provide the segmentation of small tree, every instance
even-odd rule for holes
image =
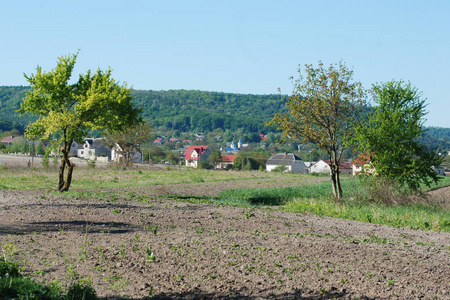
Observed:
[[[341,62],[326,69],[320,61],[319,67],[315,68],[311,65],[305,65],[305,77],[299,68],[299,78],[295,81],[293,93],[286,102],[288,112],[276,114],[268,124],[282,131],[282,140],[300,138],[304,143],[311,142],[316,144],[319,149],[326,151],[330,162],[330,175],[332,183],[333,194],[337,199],[342,197],[339,173],[339,165],[346,140],[350,138],[354,131],[352,124],[365,103],[365,93],[360,82],[352,82],[353,72]]]
[[[418,191],[421,182],[429,186],[433,182],[437,182],[439,178],[431,166],[439,166],[441,159],[437,150],[427,151],[425,146],[419,143],[417,139],[425,130],[423,126],[426,105],[421,93],[409,83],[405,84],[401,81],[391,81],[386,83],[373,86],[374,98],[377,105],[374,112],[360,122],[357,128],[356,140],[358,143],[357,150],[364,153],[371,153],[371,163],[375,169],[374,176],[393,182],[400,188],[406,187],[411,192]]]
[[[133,108],[132,103],[131,90],[124,85],[120,86],[111,76],[110,68],[105,72],[99,69],[93,74],[89,71],[84,75],[80,75],[78,81],[73,84],[69,83],[76,60],[78,54],[58,58],[57,67],[49,72],[45,72],[38,65],[36,74],[25,77],[31,86],[31,90],[27,90],[19,111],[21,115],[29,113],[39,116],[37,120],[26,127],[26,135],[31,138],[39,138],[44,139],[57,137],[51,146],[54,150],[59,148],[62,154],[59,173],[58,191],[68,191],[72,181],[73,165],[68,157],[73,141],[80,143],[90,129],[116,131],[135,124],[139,122],[138,114],[141,110]]]
[[[116,153],[117,153],[120,160],[126,168],[130,163],[133,159],[139,152],[142,158],[141,145],[148,142],[153,136],[150,124],[146,123],[142,123],[135,126],[128,127],[121,130],[108,132],[106,135],[106,141],[110,146],[114,147]]]
[[[212,152],[209,157],[209,161],[210,161],[214,168],[216,168],[217,164],[221,161],[222,161],[222,156],[220,151],[218,150],[216,150]]]

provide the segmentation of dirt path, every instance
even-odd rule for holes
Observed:
[[[155,190],[135,190],[134,200],[78,199],[33,192],[0,191],[0,245],[12,244],[16,247],[15,259],[22,262],[27,273],[40,280],[65,285],[76,279],[90,278],[100,297],[142,299],[152,296],[158,299],[182,298],[187,299],[209,298],[230,299],[317,299],[334,297],[348,299],[386,299],[398,297],[402,299],[450,299],[450,234],[403,229],[351,221],[280,212],[267,209],[247,209],[209,205],[196,205],[149,197]]]

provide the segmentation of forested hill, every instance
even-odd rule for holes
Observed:
[[[142,115],[146,120],[150,120],[155,128],[162,126],[184,132],[190,131],[209,132],[217,128],[228,129],[235,131],[241,128],[243,133],[252,132],[267,133],[270,128],[264,127],[264,122],[272,118],[274,114],[284,109],[284,103],[281,95],[263,95],[239,94],[185,90],[153,91],[133,90],[132,95],[136,106],[140,106],[143,110]],[[0,87],[0,120],[6,120],[26,124],[35,119],[29,115],[19,118],[19,114],[15,112],[20,106],[21,99],[25,96],[25,90],[30,87],[15,86],[11,87]]]
[[[186,90],[153,91],[133,90],[132,95],[136,106],[140,106],[143,110],[142,115],[146,120],[150,120],[154,127],[164,127],[182,132],[194,131],[199,132],[210,132],[218,128],[228,129],[234,132],[239,130],[243,133],[266,133],[271,129],[264,126],[264,122],[270,120],[275,113],[285,111],[283,96],[279,95],[264,95],[240,94]],[[20,86],[0,87],[0,133],[15,128],[22,132],[25,125],[36,118],[26,115],[20,118],[17,111],[28,87]],[[445,149],[450,148],[450,128],[429,127],[427,132],[422,136],[423,142],[428,146],[434,147],[438,146]]]
[[[132,92],[135,104],[139,106],[143,109],[143,118],[152,120],[154,127],[163,126],[182,131],[191,131],[210,132],[217,128],[236,130],[241,127],[244,132],[267,132],[268,128],[264,127],[264,122],[272,118],[276,112],[281,112],[284,108],[284,103],[281,95],[261,95],[225,93],[188,90],[148,91],[136,90]]]

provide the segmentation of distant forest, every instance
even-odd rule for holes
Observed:
[[[142,116],[156,128],[164,128],[181,132],[198,132],[207,133],[219,128],[232,131],[240,131],[246,134],[252,133],[265,134],[275,131],[263,124],[272,118],[275,113],[285,111],[283,98],[287,96],[273,94],[269,95],[240,94],[187,90],[152,91],[132,90],[135,105],[143,108]],[[16,111],[20,106],[21,100],[25,95],[25,90],[30,87],[18,86],[0,86],[0,132],[16,129],[22,133],[26,124],[35,120],[34,116],[27,115],[20,117]],[[428,147],[433,148],[450,149],[450,128],[428,127],[428,131],[422,135],[421,140]]]

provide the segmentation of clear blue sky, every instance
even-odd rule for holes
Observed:
[[[426,126],[450,127],[450,0],[436,1],[303,1],[299,0],[269,1],[258,0],[238,1],[95,1],[24,1],[3,1],[0,5],[0,28],[1,44],[0,85],[28,85],[22,74],[33,74],[38,64],[45,70],[53,69],[59,56],[74,53],[80,48],[75,73],[84,73],[89,69],[112,67],[115,79],[137,89],[152,90],[191,89],[237,93],[275,94],[280,87],[283,94],[291,94],[292,88],[289,77],[297,74],[298,65],[315,64],[321,60],[327,65],[343,60],[354,72],[354,78],[368,88],[374,83],[395,79],[409,81],[421,91],[429,104]]]

